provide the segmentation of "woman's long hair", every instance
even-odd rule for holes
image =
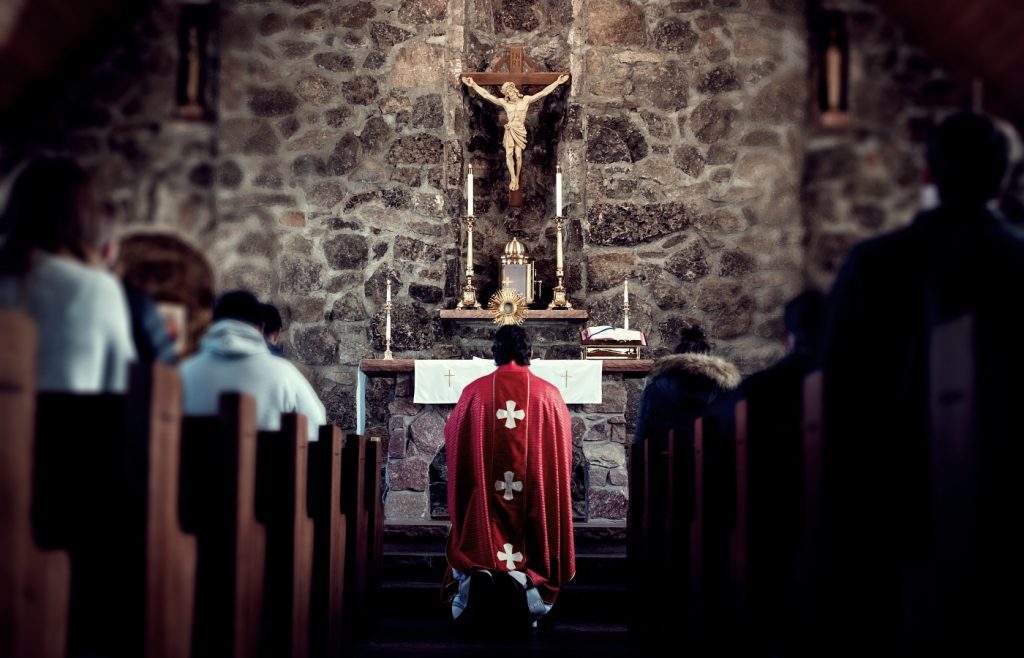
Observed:
[[[0,234],[5,236],[0,252],[0,273],[23,274],[30,268],[32,250],[38,249],[52,253],[66,253],[82,261],[88,261],[90,251],[101,244],[109,222],[97,211],[91,196],[87,176],[75,162],[62,158],[42,158],[30,162],[18,176],[11,189],[6,208],[0,220]]]

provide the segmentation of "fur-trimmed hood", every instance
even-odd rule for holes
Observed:
[[[658,360],[653,364],[649,374],[651,379],[664,376],[673,377],[673,376],[694,375],[706,378],[724,390],[733,390],[739,385],[742,379],[741,373],[736,366],[722,358],[706,354],[694,353],[671,354]]]

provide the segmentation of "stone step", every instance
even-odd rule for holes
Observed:
[[[382,613],[390,617],[438,617],[445,620],[447,612],[440,599],[440,586],[446,566],[445,549],[448,524],[428,523],[385,528],[381,597]],[[576,576],[560,595],[558,604],[552,612],[551,619],[578,622],[625,623],[626,565],[625,527],[621,524],[582,524],[575,525],[576,559]]]
[[[447,564],[445,553],[447,523],[443,527],[443,535],[439,532],[440,526],[433,524],[412,528],[408,526],[397,528],[386,527],[383,557],[383,581],[439,583]],[[577,575],[574,584],[595,585],[605,584],[616,585],[624,583],[626,576],[626,553],[625,528],[620,524],[576,524],[575,535]]]
[[[626,623],[627,617],[626,587],[624,583],[614,584],[607,583],[597,584],[581,583],[575,579],[560,592],[556,607],[551,612],[552,620],[565,621],[586,621],[608,623]],[[382,615],[397,618],[444,617],[447,611],[440,594],[440,580],[429,582],[418,580],[383,580],[379,600]]]

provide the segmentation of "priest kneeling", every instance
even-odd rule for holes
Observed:
[[[478,629],[515,631],[528,628],[551,609],[556,597],[575,572],[574,542],[570,486],[573,444],[569,411],[557,387],[533,375],[528,367],[532,352],[531,339],[521,327],[508,325],[498,329],[491,349],[498,369],[466,386],[445,427],[448,480],[448,507],[452,525],[447,546],[448,567],[443,590],[451,604],[455,625]]]

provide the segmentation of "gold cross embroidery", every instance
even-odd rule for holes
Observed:
[[[451,386],[451,380],[454,375],[452,374],[450,369],[449,368],[448,373],[448,374],[442,376],[448,378],[448,383],[449,389]]]
[[[568,386],[568,379],[570,376],[567,371],[566,369],[563,375],[563,376],[565,383],[565,388],[569,387]]]

